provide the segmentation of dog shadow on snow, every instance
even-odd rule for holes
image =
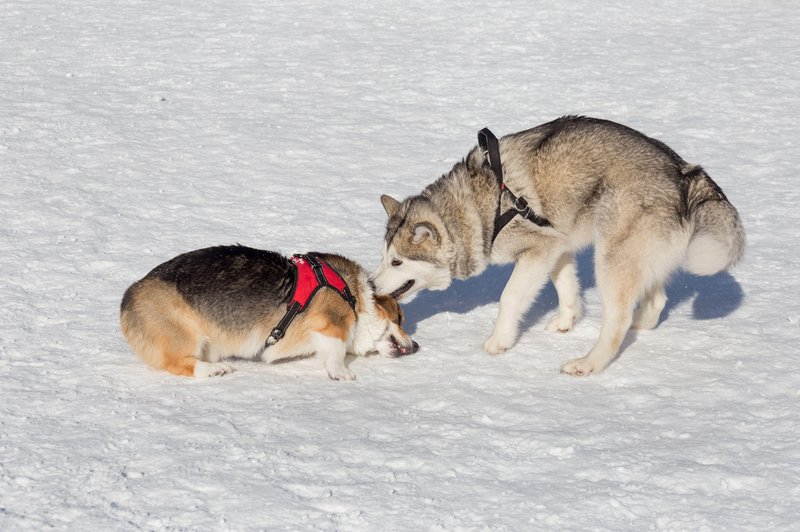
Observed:
[[[675,309],[685,301],[692,299],[692,319],[696,321],[712,320],[722,318],[730,314],[740,307],[744,299],[744,293],[741,286],[731,274],[725,271],[719,273],[712,276],[697,276],[679,269],[667,283],[666,288],[667,301],[656,328],[664,326],[669,327],[669,323],[664,324]],[[614,360],[618,358],[627,348],[635,342],[639,331],[631,328],[626,336]]]
[[[405,322],[403,327],[412,335],[416,333],[418,323],[440,313],[465,314],[479,307],[498,303],[503,289],[513,270],[513,264],[499,266],[490,266],[482,275],[462,281],[455,280],[445,292],[427,291],[420,292],[410,303],[404,305]],[[726,272],[706,277],[696,276],[679,270],[666,285],[667,302],[658,323],[658,328],[679,305],[692,298],[692,319],[701,321],[725,317],[737,309],[744,299],[743,289],[733,276]],[[524,318],[520,326],[520,334],[524,334],[558,308],[557,296],[552,282],[548,282],[537,297],[535,302]],[[594,264],[594,248],[589,248],[577,254],[576,259],[582,295],[588,289],[595,287]],[[636,340],[637,330],[630,330],[620,349],[620,354]],[[496,316],[496,311],[490,324],[485,327],[484,335],[488,338]]]
[[[405,318],[404,327],[409,334],[415,334],[417,323],[440,313],[466,314],[476,308],[491,304],[498,304],[503,290],[513,270],[513,264],[498,266],[489,266],[485,272],[478,276],[462,281],[454,280],[449,288],[443,292],[425,290],[421,292],[409,303],[403,306]],[[525,316],[520,327],[521,334],[539,322],[545,316],[557,309],[558,301],[552,282],[548,282],[540,292],[531,308]],[[577,254],[576,259],[581,287],[581,292],[595,286],[593,267],[593,254],[590,249]],[[486,338],[491,332],[492,322],[485,330]]]

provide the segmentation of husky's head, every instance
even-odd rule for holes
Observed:
[[[388,216],[388,220],[382,261],[373,277],[378,294],[390,294],[398,300],[411,295],[422,289],[444,290],[450,285],[452,278],[448,249],[449,241],[442,219],[431,206],[430,202],[425,196],[415,196],[400,202],[387,195],[382,195],[381,201]]]

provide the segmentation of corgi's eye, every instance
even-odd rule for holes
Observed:
[[[402,265],[402,261],[398,259],[393,259],[391,262],[391,266],[396,267]]]

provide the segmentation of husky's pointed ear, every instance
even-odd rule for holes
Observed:
[[[428,237],[436,243],[439,241],[439,236],[438,232],[433,225],[427,222],[421,222],[414,225],[412,241],[413,244],[418,244],[422,242]]]
[[[466,159],[467,168],[473,171],[479,171],[483,166],[486,161],[483,151],[478,147],[474,147],[469,153]]]
[[[388,195],[381,195],[381,202],[389,218],[392,218],[397,212],[400,206],[400,202]]]

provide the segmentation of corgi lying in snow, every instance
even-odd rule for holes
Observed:
[[[307,254],[290,259],[277,253],[237,245],[212,247],[182,254],[158,266],[126,291],[121,304],[121,330],[131,348],[150,366],[183,376],[204,377],[227,374],[234,369],[223,360],[234,357],[272,361],[314,354],[320,357],[330,378],[337,380],[351,380],[356,377],[344,364],[346,353],[362,356],[375,351],[390,358],[415,353],[419,347],[402,328],[402,312],[394,297],[376,295],[366,272],[354,262],[336,254]]]

